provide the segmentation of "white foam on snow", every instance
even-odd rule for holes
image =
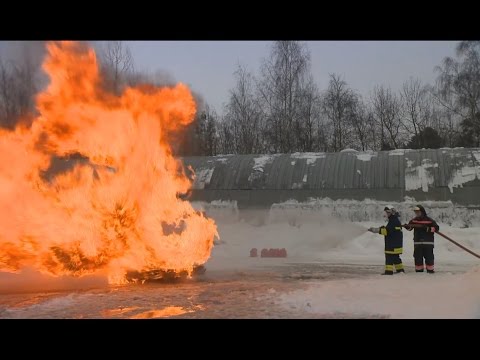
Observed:
[[[385,221],[350,222],[331,216],[328,209],[311,212],[298,207],[280,217],[273,211],[263,213],[251,211],[250,218],[241,215],[235,222],[218,222],[220,236],[225,241],[225,245],[215,246],[207,266],[211,270],[230,268],[239,270],[245,268],[249,269],[270,264],[309,263],[361,266],[378,266],[378,275],[366,275],[357,278],[337,279],[334,272],[324,280],[310,281],[306,289],[282,293],[268,294],[276,304],[288,311],[292,309],[309,313],[313,316],[340,317],[441,318],[480,318],[480,271],[478,259],[438,235],[435,235],[435,258],[437,274],[414,274],[412,232],[404,231],[404,252],[401,256],[408,274],[389,277],[380,276],[384,262],[384,237],[366,231],[367,227],[383,225]],[[480,227],[460,229],[440,223],[441,231],[463,245],[480,254]],[[286,248],[289,256],[285,259],[271,259],[249,258],[249,250],[255,246],[259,251],[263,248]],[[376,203],[379,218],[382,211]]]
[[[274,206],[269,210],[238,210],[236,202],[221,201],[201,204],[208,215],[219,221],[221,227],[220,236],[224,235],[223,240],[234,239],[236,243],[248,246],[252,244],[268,247],[279,247],[288,245],[300,251],[294,255],[311,256],[317,259],[341,261],[349,260],[356,261],[367,259],[382,263],[383,255],[383,237],[366,231],[371,226],[377,227],[385,224],[383,209],[386,204],[370,200],[360,202],[351,200],[335,201],[328,199],[317,200],[310,203],[301,203],[291,201]],[[477,214],[470,221],[470,226],[459,228],[460,222],[451,224],[444,222],[448,217],[435,216],[444,213],[462,213],[460,208],[453,208],[452,202],[425,202],[427,213],[439,223],[440,231],[473,251],[480,253],[480,214],[477,210],[464,209],[463,216],[470,212]],[[435,242],[435,254],[445,263],[478,263],[479,260],[437,234]],[[402,223],[408,222],[414,215],[413,209],[415,202],[390,203],[404,215],[400,218]],[[408,259],[413,265],[413,232],[404,231],[404,253],[409,254]],[[224,221],[226,213],[235,216],[226,226]],[[354,215],[359,212],[358,208],[364,209],[362,216]],[[302,253],[301,249],[308,250]],[[218,216],[224,216],[221,220]]]
[[[385,224],[382,210],[385,204],[372,200],[363,201],[319,199],[304,203],[300,203],[293,200],[274,206],[269,211],[244,210],[238,211],[236,202],[214,202],[206,212],[217,221],[219,233],[225,244],[214,247],[211,258],[206,265],[208,269],[251,269],[275,264],[308,263],[378,267],[378,274],[383,270],[384,259],[384,237],[365,231],[370,227]],[[326,317],[380,317],[403,318],[475,318],[480,316],[480,275],[479,260],[439,235],[435,235],[435,263],[437,274],[414,274],[413,247],[413,232],[404,231],[404,251],[401,256],[408,274],[389,277],[377,275],[365,275],[348,279],[338,279],[333,272],[323,280],[311,281],[306,289],[284,293],[278,292],[266,295],[287,311],[292,309]],[[475,252],[480,254],[480,224],[476,227],[460,228],[448,225],[432,213],[459,213],[461,209],[456,207],[450,202],[424,202],[428,213],[439,222],[441,232]],[[250,258],[249,253],[254,246],[259,251],[263,248],[286,248],[289,257],[283,259]],[[413,216],[414,199],[408,198],[402,203],[391,203],[395,208],[405,210],[405,222]],[[232,221],[225,221],[226,209],[231,209]],[[369,217],[368,221],[348,221],[356,217]],[[222,211],[214,212],[217,206]]]

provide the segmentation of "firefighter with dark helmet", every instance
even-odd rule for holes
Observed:
[[[384,236],[385,242],[385,272],[381,275],[393,275],[395,269],[396,273],[405,273],[404,266],[400,257],[403,252],[403,240],[402,225],[400,221],[398,212],[391,205],[387,205],[384,209],[384,215],[388,220],[387,225],[376,228],[372,227],[367,230]]]
[[[439,231],[439,225],[434,220],[427,216],[425,208],[421,205],[417,205],[413,209],[416,215],[414,219],[410,220],[410,222],[404,226],[408,231],[414,230],[414,254],[415,268],[416,272],[423,272],[425,267],[424,264],[424,259],[426,264],[427,273],[434,273],[434,233]]]

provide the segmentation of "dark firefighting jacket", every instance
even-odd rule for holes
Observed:
[[[384,235],[385,239],[385,254],[403,254],[403,238],[402,227],[401,223],[399,219],[399,215],[395,213],[389,216],[387,225],[379,228],[379,234]]]
[[[413,228],[414,232],[414,245],[434,245],[434,231],[432,231],[432,227],[437,233],[439,230],[439,226],[434,220],[427,216],[425,209],[421,206],[419,206],[422,215],[413,219],[409,221],[408,225],[417,225]],[[408,230],[412,230],[412,228],[407,226],[406,229]]]

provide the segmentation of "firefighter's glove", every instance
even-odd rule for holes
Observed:
[[[379,234],[385,236],[387,235],[387,230],[385,226],[381,226],[378,231]]]

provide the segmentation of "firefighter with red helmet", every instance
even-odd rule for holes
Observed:
[[[384,236],[385,242],[385,272],[381,275],[393,275],[395,269],[396,273],[405,273],[404,266],[400,257],[403,252],[403,239],[402,226],[400,221],[398,212],[391,205],[387,205],[384,209],[384,215],[388,220],[388,225],[377,228],[372,227],[367,230]]]
[[[423,272],[426,264],[427,273],[434,274],[434,233],[439,231],[439,225],[434,220],[427,216],[425,208],[421,205],[414,206],[415,218],[409,221],[409,223],[403,226],[409,231],[414,230],[414,249],[415,271],[418,272]],[[425,259],[425,265],[423,264]]]

